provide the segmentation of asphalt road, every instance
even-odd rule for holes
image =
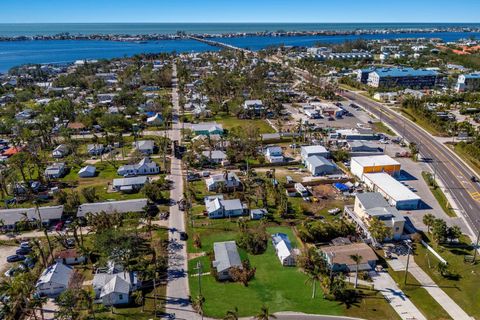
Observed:
[[[185,241],[180,240],[180,232],[185,231],[185,220],[184,213],[178,209],[178,205],[174,205],[170,207],[169,226],[169,246],[167,287],[165,300],[166,302],[166,313],[162,318],[173,319],[199,319],[198,314],[194,312],[190,302],[190,295],[188,279],[188,264],[186,245]],[[183,197],[183,173],[181,160],[173,157],[171,159],[171,173],[170,178],[173,182],[173,188],[169,196],[176,202]],[[176,83],[176,65],[173,66],[173,81],[172,100],[174,112],[178,115],[179,109],[179,104],[178,93]],[[173,129],[169,133],[170,139],[180,141],[180,128],[181,124],[178,121],[173,124]]]
[[[381,119],[385,123],[391,126],[409,142],[413,142],[417,143],[421,157],[432,165],[437,176],[443,183],[445,187],[454,199],[462,212],[470,227],[477,233],[480,228],[480,184],[471,182],[470,178],[476,174],[471,170],[454,154],[447,147],[421,128],[407,119],[379,103],[373,101],[363,96],[353,92],[345,91],[342,96],[353,101]]]

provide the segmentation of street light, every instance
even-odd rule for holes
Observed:
[[[408,249],[407,254],[407,260],[405,272],[404,279],[404,285],[405,283],[406,285],[408,272],[409,262],[412,246],[411,248],[411,240],[406,240],[405,243]]]
[[[476,243],[474,247],[474,254],[472,262],[472,264],[475,264],[476,262],[476,258],[478,250],[478,247],[480,239],[480,226],[476,228],[478,229],[477,237],[476,242]],[[480,219],[476,219],[477,223],[480,223]]]

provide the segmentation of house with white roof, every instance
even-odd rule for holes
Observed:
[[[242,268],[242,264],[241,260],[235,241],[227,241],[223,242],[215,242],[213,246],[214,252],[214,257],[213,266],[216,270],[217,278],[222,281],[231,279],[230,273],[230,269],[234,267],[238,268]]]
[[[85,203],[80,205],[77,210],[77,217],[85,217],[89,213],[93,214],[97,214],[101,212],[104,212],[108,214],[117,213],[143,212],[147,206],[149,200],[145,199],[137,199],[116,201],[112,201],[91,203]]]
[[[139,289],[141,284],[140,283],[135,272],[126,272],[120,265],[120,268],[109,268],[106,270],[97,270],[92,281],[92,285],[95,293],[96,300],[107,306],[129,304],[131,293]]]
[[[271,147],[267,147],[265,151],[265,156],[269,163],[279,163],[284,162],[284,160],[283,151],[281,147],[277,146],[269,146]]]
[[[20,208],[4,209],[0,210],[0,219],[3,223],[3,229],[11,230],[14,229],[16,224],[21,221],[25,221],[32,224],[38,223],[40,219],[44,225],[49,225],[61,219],[63,214],[64,207],[61,205],[59,206],[51,206],[45,207],[31,208]]]
[[[298,250],[293,249],[290,241],[287,234],[282,233],[276,233],[272,235],[272,243],[275,249],[276,254],[280,261],[283,266],[296,266],[296,258],[298,255]]]
[[[224,200],[223,195],[218,196],[213,196],[206,199],[205,204],[207,213],[209,218],[213,219],[229,217],[236,217],[244,215],[245,209],[243,205],[239,199]]]
[[[113,179],[112,186],[112,188],[116,191],[126,192],[126,193],[130,192],[134,192],[138,191],[148,182],[148,178],[145,176],[136,176],[138,177],[133,177],[123,178]]]
[[[218,150],[208,150],[202,152],[202,156],[208,159],[210,162],[219,164],[226,160],[227,160],[227,156],[224,151]]]
[[[313,145],[311,146],[302,146],[301,149],[301,155],[302,161],[304,164],[308,157],[315,156],[320,156],[326,158],[330,157],[330,153],[324,146],[318,145]]]
[[[147,125],[152,126],[159,126],[163,124],[164,122],[163,117],[158,113],[156,113],[156,114],[152,116],[147,118],[146,123],[147,121]]]
[[[240,180],[237,175],[233,172],[227,172],[229,173],[218,174],[212,175],[208,178],[205,180],[208,191],[216,191],[222,186],[227,190],[239,189],[241,187],[241,183]]]
[[[53,150],[52,154],[53,158],[57,158],[57,159],[65,157],[70,153],[68,146],[64,144],[60,144]]]
[[[155,149],[154,141],[152,140],[138,140],[140,141],[133,142],[132,145],[133,148],[146,155],[150,155],[154,153],[154,147]]]
[[[337,169],[336,165],[335,164],[324,157],[320,156],[311,156],[306,159],[305,164],[306,168],[310,171],[313,176],[320,176],[324,175],[333,174]]]
[[[73,269],[70,267],[63,264],[63,263],[58,262],[53,265],[45,269],[38,280],[36,284],[36,292],[42,296],[55,297],[57,296],[67,289],[72,275],[73,275]]]
[[[78,172],[78,176],[81,178],[85,178],[94,177],[96,174],[96,167],[91,165],[87,165],[79,170]]]
[[[63,177],[67,172],[67,168],[65,163],[53,163],[45,169],[44,174],[47,179],[57,179]]]
[[[191,124],[188,128],[196,134],[194,135],[203,135],[207,136],[212,135],[223,135],[224,131],[222,125],[215,122],[204,122],[206,123]]]
[[[157,163],[153,161],[149,158],[145,156],[139,163],[131,165],[123,165],[117,170],[117,174],[123,176],[127,176],[148,175],[157,174],[160,172],[160,168]]]

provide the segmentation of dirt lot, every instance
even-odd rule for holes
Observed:
[[[15,254],[16,249],[18,249],[18,247],[16,246],[1,246],[0,249],[0,271],[2,275],[8,268],[9,268],[11,264],[6,261],[6,258],[11,255]]]

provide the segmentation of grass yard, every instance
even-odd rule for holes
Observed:
[[[447,215],[451,217],[456,217],[455,211],[451,208],[451,206],[442,190],[439,187],[435,188],[429,187],[430,190],[437,201]],[[429,181],[427,172],[422,172],[422,176],[426,183],[429,184],[428,181]]]
[[[382,122],[374,122],[372,125],[373,129],[377,132],[386,134],[392,136],[396,135],[395,134],[391,129]]]
[[[395,312],[379,293],[366,289],[362,289],[362,300],[348,307],[336,301],[330,301],[323,299],[321,290],[317,283],[317,295],[315,299],[311,299],[312,287],[304,283],[308,277],[297,268],[288,268],[281,265],[270,242],[267,251],[260,255],[250,255],[241,249],[239,251],[241,258],[248,258],[252,266],[256,268],[256,276],[246,288],[242,284],[226,282],[217,282],[212,275],[203,275],[201,279],[202,293],[205,298],[204,310],[206,316],[221,318],[225,316],[226,312],[237,307],[240,316],[251,316],[257,314],[263,304],[267,306],[271,312],[288,311],[294,311],[317,314],[345,315],[370,319],[400,319]],[[237,228],[235,220],[218,220],[214,221],[203,219],[195,223],[198,227],[194,230],[200,234],[202,245],[201,249],[194,248],[190,239],[188,243],[188,251],[197,253],[213,251],[213,242],[235,240],[237,235]],[[199,294],[199,282],[197,264],[200,260],[202,264],[202,273],[210,272],[210,257],[203,256],[189,260],[189,279],[192,298]],[[300,245],[291,228],[284,226],[271,226],[266,229],[269,234],[280,232],[287,233],[294,247],[299,247]],[[254,224],[259,222],[248,222]],[[193,231],[189,231],[192,236]]]
[[[442,320],[451,319],[447,312],[440,306],[426,290],[427,289],[422,288],[415,278],[409,273],[407,276],[407,283],[408,284],[404,285],[404,272],[395,272],[389,268],[388,271],[389,273],[399,286],[405,294],[414,304],[427,319],[432,320]]]
[[[444,245],[440,246],[433,243],[429,243],[448,263],[451,270],[459,276],[458,280],[443,278],[435,268],[438,262],[436,258],[431,254],[422,246],[417,246],[415,254],[415,260],[420,267],[461,307],[471,316],[477,319],[480,318],[480,310],[479,306],[480,298],[480,291],[478,286],[480,274],[480,264],[477,259],[476,265],[464,262],[464,255],[473,255],[473,247],[466,237],[462,241],[467,244],[460,246],[454,246]]]
[[[454,147],[454,151],[465,161],[467,162],[478,175],[480,175],[480,159],[473,157],[464,151],[460,146],[461,145],[456,144]]]
[[[311,298],[312,288],[304,284],[307,277],[296,268],[286,268],[281,265],[270,242],[267,251],[261,255],[246,255],[243,251],[241,255],[250,259],[251,265],[257,269],[255,277],[246,288],[241,284],[228,282],[222,283],[218,282],[210,275],[202,276],[202,293],[205,297],[205,315],[220,318],[224,316],[227,311],[238,307],[240,316],[250,316],[256,314],[264,303],[272,312],[283,311],[300,311],[308,313],[328,314],[339,315],[343,313],[343,307],[336,302],[324,300],[320,291],[315,299]],[[202,237],[203,250],[208,251],[212,250],[213,242],[231,240],[236,239],[236,232],[210,232],[205,233],[200,230],[200,234],[204,233]],[[197,296],[199,288],[198,278],[192,275],[196,274],[195,266],[200,258],[203,265],[203,272],[208,272],[210,266],[209,257],[196,258],[189,262],[191,296]],[[289,227],[273,227],[268,229],[268,233],[283,232],[288,234],[293,243],[296,243],[293,233]]]
[[[236,117],[228,115],[218,115],[213,119],[217,122],[223,125],[224,129],[230,129],[234,127],[240,127],[245,128],[251,126],[258,128],[260,134],[267,133],[274,133],[275,131],[265,120],[261,119],[252,119],[254,120],[246,119],[239,119]]]

